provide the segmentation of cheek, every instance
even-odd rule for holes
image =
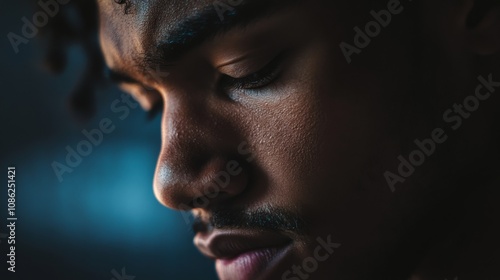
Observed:
[[[289,191],[295,185],[302,185],[302,178],[316,168],[315,158],[318,154],[318,144],[322,133],[318,126],[321,121],[321,113],[315,105],[307,102],[315,100],[302,100],[302,96],[293,93],[276,104],[262,110],[262,114],[257,118],[258,122],[258,126],[252,133],[253,142],[257,142],[256,149],[256,153],[259,161],[267,171],[267,175],[280,191]]]
[[[267,100],[257,99],[247,103],[249,109],[246,119],[251,128],[249,138],[258,162],[271,184],[270,192],[291,201],[300,201],[312,204],[327,193],[338,194],[344,191],[350,191],[360,183],[360,179],[375,160],[393,144],[389,139],[387,129],[382,124],[387,125],[387,114],[377,98],[371,96],[378,96],[373,90],[360,90],[353,92],[338,85],[331,64],[331,53],[328,48],[316,45],[309,48],[296,61],[292,68],[297,70],[287,76],[287,86],[282,86],[275,97]]]
[[[382,112],[373,111],[368,105],[316,94],[314,88],[307,88],[300,94],[292,94],[274,108],[265,108],[256,119],[258,124],[252,135],[252,142],[254,143],[256,158],[272,184],[276,196],[285,197],[289,200],[310,205],[319,205],[336,199],[340,200],[357,193],[368,184],[383,184],[383,162],[393,160],[391,151],[396,145],[390,138],[385,127],[381,126],[384,122]],[[377,186],[372,191],[382,193]]]
[[[317,228],[324,227],[325,215],[334,222],[331,226],[355,229],[354,221],[362,222],[364,229],[359,228],[359,232],[364,232],[381,220],[390,193],[383,176],[386,167],[394,161],[398,152],[397,138],[392,135],[390,104],[383,99],[384,91],[380,89],[346,89],[336,85],[333,72],[323,63],[310,58],[308,63],[302,63],[302,71],[308,73],[309,77],[295,77],[279,99],[255,103],[245,121],[252,127],[248,138],[252,145],[256,161],[262,171],[266,181],[263,185],[267,187],[265,200],[272,204],[300,210],[304,218]],[[325,61],[324,57],[318,56],[318,60]]]

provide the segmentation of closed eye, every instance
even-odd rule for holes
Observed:
[[[220,88],[224,91],[245,90],[251,90],[260,89],[270,84],[277,79],[281,71],[281,64],[283,56],[284,55],[280,54],[271,61],[260,70],[244,77],[240,78],[234,78],[228,75],[222,75],[220,79],[219,84]]]

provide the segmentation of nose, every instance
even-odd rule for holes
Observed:
[[[164,111],[162,117],[162,144],[154,179],[154,192],[157,199],[164,205],[170,208],[181,210],[187,210],[195,208],[207,208],[216,206],[238,196],[246,188],[248,181],[248,172],[242,155],[238,152],[242,139],[235,128],[234,117],[224,113],[230,105],[227,101],[202,99],[195,96],[170,96],[164,101]]]

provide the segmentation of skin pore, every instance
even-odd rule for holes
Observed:
[[[162,142],[154,182],[154,194],[163,205],[178,210],[192,208],[197,219],[195,243],[205,255],[217,259],[216,265],[220,279],[237,279],[233,267],[217,257],[221,252],[210,245],[235,233],[269,246],[286,246],[286,256],[270,268],[260,267],[259,273],[251,272],[253,278],[282,279],[284,273],[314,254],[320,237],[341,245],[313,271],[290,274],[290,279],[420,279],[486,279],[493,277],[498,260],[498,228],[491,223],[498,218],[496,179],[498,128],[495,124],[499,99],[493,95],[456,131],[447,130],[449,139],[392,193],[384,174],[398,169],[398,155],[406,156],[415,149],[414,140],[429,138],[433,129],[449,127],[443,119],[442,113],[476,91],[479,75],[486,77],[491,73],[494,81],[500,81],[500,8],[493,6],[480,15],[477,25],[468,26],[467,19],[474,7],[474,1],[400,1],[405,10],[348,64],[339,46],[342,41],[353,42],[353,28],[371,20],[369,11],[387,8],[387,1],[245,1],[220,18],[211,1],[136,1],[126,10],[112,1],[99,0],[101,47],[112,78],[148,111],[162,104]],[[224,187],[215,192],[207,190],[222,170],[235,171]],[[154,75],[158,68],[169,75]]]

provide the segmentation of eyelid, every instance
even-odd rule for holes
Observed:
[[[254,52],[246,54],[230,61],[221,66],[217,67],[218,71],[223,74],[231,77],[236,79],[245,77],[260,70],[277,57],[279,52],[277,51],[265,51],[267,52],[254,53]]]
[[[237,63],[246,59],[252,55],[253,53],[254,52],[249,52],[245,54],[231,59],[215,67],[220,70],[220,69],[224,69],[225,66],[228,66]]]
[[[279,76],[281,74],[284,55],[285,52],[282,52],[274,57],[262,67],[258,70],[249,74],[244,77],[240,78],[235,78],[227,75],[223,75],[220,83],[222,88],[226,90],[258,90],[267,86],[274,82]]]

